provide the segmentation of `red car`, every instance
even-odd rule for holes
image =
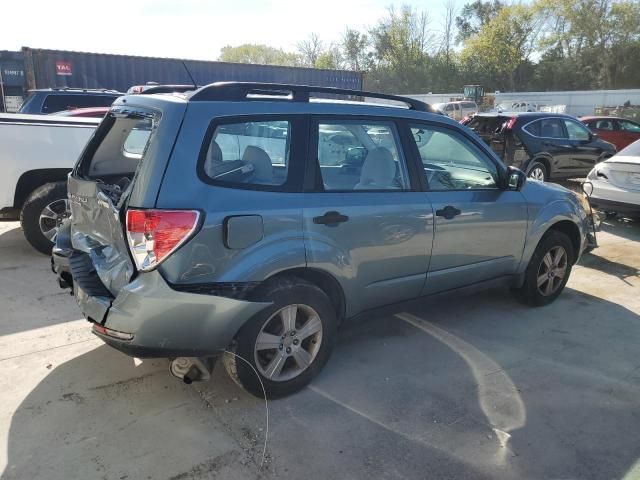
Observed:
[[[80,108],[62,111],[56,112],[49,115],[63,116],[76,117],[103,118],[109,110],[110,107],[92,107],[88,108]]]
[[[623,118],[607,116],[586,116],[579,118],[581,122],[602,139],[615,145],[618,151],[637,140],[640,139],[640,124],[636,122]]]

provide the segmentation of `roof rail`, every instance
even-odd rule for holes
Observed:
[[[249,95],[273,96],[275,100],[287,100],[297,102],[308,102],[313,93],[382,99],[394,101],[406,104],[411,110],[430,112],[434,111],[428,104],[411,98],[374,92],[328,87],[286,84],[243,82],[217,82],[198,89],[190,96],[190,101],[243,101],[255,99]]]
[[[181,93],[196,90],[200,87],[192,85],[158,85],[156,86],[152,86],[141,91],[137,94],[145,94],[143,95],[162,93]]]

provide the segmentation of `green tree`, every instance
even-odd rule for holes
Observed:
[[[466,40],[460,56],[467,72],[480,78],[470,79],[476,83],[479,79],[488,87],[503,90],[516,90],[523,82],[525,72],[531,73],[531,57],[536,49],[546,19],[537,5],[516,4],[502,8],[493,19],[481,27],[479,31]]]
[[[372,63],[371,55],[369,51],[369,39],[367,35],[351,28],[347,28],[343,36],[341,46],[346,67],[352,70],[361,71],[370,68]]]
[[[238,63],[263,64],[268,65],[301,66],[301,59],[294,53],[286,52],[280,49],[261,44],[245,44],[234,47],[228,45],[222,48],[219,57],[220,61]]]
[[[505,3],[499,0],[495,0],[485,1],[478,0],[464,5],[460,11],[460,15],[455,18],[455,22],[458,29],[458,42],[462,42],[479,33],[481,28],[492,20],[505,5]]]
[[[430,60],[428,51],[435,48],[434,34],[428,30],[429,19],[426,13],[417,11],[404,4],[399,10],[391,6],[386,14],[370,32],[371,43],[376,64],[371,70],[369,80],[374,87],[384,91],[407,92],[415,93],[429,91],[428,66]]]

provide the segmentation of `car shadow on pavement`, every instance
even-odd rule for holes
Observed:
[[[621,262],[613,261],[598,255],[596,251],[583,255],[578,264],[583,267],[599,271],[606,274],[614,276],[624,281],[628,278],[640,276],[640,269]]]
[[[601,214],[602,222],[600,228],[601,232],[609,233],[628,240],[636,241],[640,241],[640,221],[622,217],[606,218],[604,214]]]
[[[264,402],[241,391],[217,364],[211,383],[186,386],[169,376],[166,361],[146,361],[137,367],[129,358],[105,346],[90,349],[51,369],[23,398],[12,415],[8,441],[8,465],[1,479],[46,478],[147,478],[160,479],[219,478],[443,478],[624,478],[640,456],[637,434],[640,429],[640,362],[636,354],[640,336],[640,317],[627,308],[568,288],[553,305],[534,310],[517,304],[501,289],[468,296],[423,300],[366,315],[344,325],[332,359],[310,387],[289,398],[269,402],[270,423],[267,466],[258,474],[266,425]],[[29,364],[11,364],[16,377],[22,368],[37,372],[43,368],[32,358]]]

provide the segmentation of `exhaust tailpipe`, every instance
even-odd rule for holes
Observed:
[[[172,360],[170,364],[170,371],[172,375],[181,380],[186,384],[190,384],[194,382],[210,381],[212,371],[215,364],[215,357],[179,357]]]

